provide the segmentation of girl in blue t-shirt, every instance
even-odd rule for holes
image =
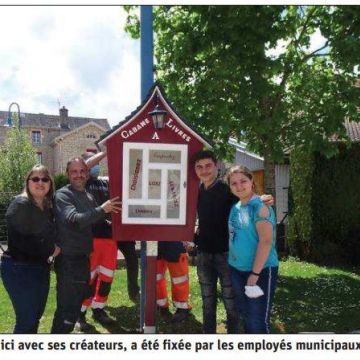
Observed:
[[[276,221],[273,209],[263,203],[255,192],[253,175],[245,166],[234,166],[227,171],[226,179],[232,192],[240,201],[232,207],[229,218],[229,256],[228,261],[230,266],[232,283],[239,310],[244,322],[245,333],[269,333],[269,324],[270,312],[277,281],[278,267],[278,259],[275,247],[275,239]]]

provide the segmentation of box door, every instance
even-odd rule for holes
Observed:
[[[123,143],[123,190],[122,188],[123,199],[122,224],[162,224],[185,225],[186,219],[186,197],[187,175],[187,162],[188,146],[177,144]]]

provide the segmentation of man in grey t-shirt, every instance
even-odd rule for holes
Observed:
[[[118,197],[109,200],[98,207],[92,195],[87,192],[85,188],[88,177],[88,168],[82,158],[74,158],[69,161],[66,168],[66,172],[70,183],[56,192],[54,208],[58,232],[58,244],[61,249],[61,254],[56,258],[55,267],[57,282],[57,306],[52,325],[51,333],[70,333],[73,329],[80,312],[82,301],[87,296],[89,275],[89,256],[92,250],[92,225],[104,218],[106,213],[121,211],[121,203]]]

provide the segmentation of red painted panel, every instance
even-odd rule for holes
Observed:
[[[121,214],[113,214],[113,237],[117,240],[169,241],[192,241],[194,232],[198,191],[198,187],[199,183],[195,173],[191,159],[194,154],[202,149],[204,145],[193,133],[176,120],[176,116],[171,116],[166,119],[166,126],[160,130],[155,130],[148,112],[152,111],[155,106],[155,102],[153,99],[134,120],[129,123],[106,141],[108,164],[110,183],[110,193],[111,197],[118,196],[122,197],[123,142],[183,144],[188,144],[188,164],[187,197],[186,225],[155,225],[121,224]],[[169,109],[166,104],[161,104],[163,108]]]

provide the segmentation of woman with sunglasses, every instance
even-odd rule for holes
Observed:
[[[7,209],[6,217],[8,232],[8,249],[2,257],[1,274],[5,288],[8,293],[14,308],[16,319],[14,333],[37,333],[40,319],[44,311],[49,290],[50,274],[50,263],[60,250],[55,244],[56,237],[55,226],[52,213],[52,203],[54,192],[54,182],[45,166],[36,164],[31,170],[26,177],[24,190],[20,195],[16,196]]]

